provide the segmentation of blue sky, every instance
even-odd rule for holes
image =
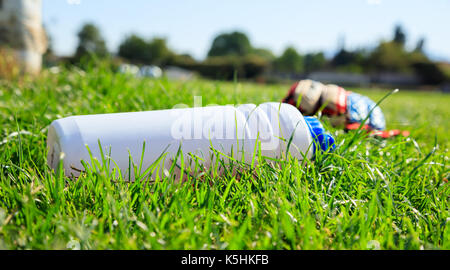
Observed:
[[[188,53],[199,59],[204,59],[214,37],[219,33],[237,30],[245,32],[254,46],[271,49],[275,54],[279,54],[289,45],[293,46],[303,53],[318,51],[324,51],[331,56],[338,46],[339,37],[345,37],[346,48],[370,47],[375,45],[379,40],[392,38],[393,27],[398,23],[402,24],[407,33],[408,41],[407,45],[412,48],[421,36],[426,38],[426,52],[434,59],[450,61],[450,0],[317,0],[313,1],[263,0],[230,0],[224,1],[184,0],[43,0],[43,19],[46,27],[52,36],[54,49],[58,55],[71,55],[77,46],[77,33],[84,22],[93,22],[99,26],[110,50],[114,52],[127,34],[136,33],[148,38],[159,36],[167,38],[170,47],[178,53]]]

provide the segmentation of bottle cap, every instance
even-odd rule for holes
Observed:
[[[314,147],[314,154],[316,149],[320,149],[323,151],[333,151],[336,147],[334,138],[333,137],[330,133],[325,130],[323,126],[317,118],[310,116],[305,116],[304,118],[309,128],[311,135],[313,139]]]

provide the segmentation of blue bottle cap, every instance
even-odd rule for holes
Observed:
[[[336,145],[335,146],[335,141],[332,135],[325,130],[323,126],[317,118],[310,116],[305,116],[304,118],[309,128],[311,135],[313,139],[314,147],[314,154],[316,150],[316,149],[320,148],[323,151],[332,151],[335,149]]]

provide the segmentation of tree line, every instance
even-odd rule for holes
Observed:
[[[343,46],[328,60],[323,52],[316,52],[301,54],[292,46],[287,47],[280,55],[276,56],[268,49],[253,46],[246,34],[238,31],[220,34],[215,37],[208,52],[206,59],[199,61],[188,54],[176,54],[168,45],[166,39],[157,37],[149,39],[133,34],[124,38],[115,54],[108,52],[106,44],[98,27],[91,23],[83,25],[78,35],[79,43],[71,62],[78,63],[85,59],[95,58],[99,59],[112,58],[139,65],[176,66],[199,72],[202,76],[217,79],[256,78],[269,74],[308,74],[315,71],[326,71],[371,74],[389,72],[416,75],[424,84],[439,84],[449,79],[449,72],[437,63],[433,62],[424,52],[426,42],[424,38],[419,39],[415,47],[411,50],[406,49],[407,36],[402,26],[398,25],[394,28],[392,39],[380,41],[374,48],[364,48],[349,50]]]

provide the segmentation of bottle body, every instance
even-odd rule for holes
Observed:
[[[194,166],[193,158],[207,168],[214,163],[213,153],[225,159],[234,159],[250,163],[256,151],[261,151],[263,156],[278,158],[288,153],[302,161],[303,157],[311,158],[314,152],[313,141],[308,125],[300,112],[293,105],[272,102],[259,105],[245,104],[237,107],[229,106],[213,106],[139,112],[76,116],[55,120],[49,127],[47,143],[48,151],[47,159],[49,166],[57,171],[60,160],[66,174],[76,176],[84,169],[80,160],[90,163],[91,159],[87,146],[94,157],[102,164],[102,153],[111,157],[110,168],[118,166],[124,178],[131,181],[135,179],[134,170],[129,170],[132,163],[145,169],[158,161],[161,168],[160,173],[170,168],[175,160],[179,167]]]

